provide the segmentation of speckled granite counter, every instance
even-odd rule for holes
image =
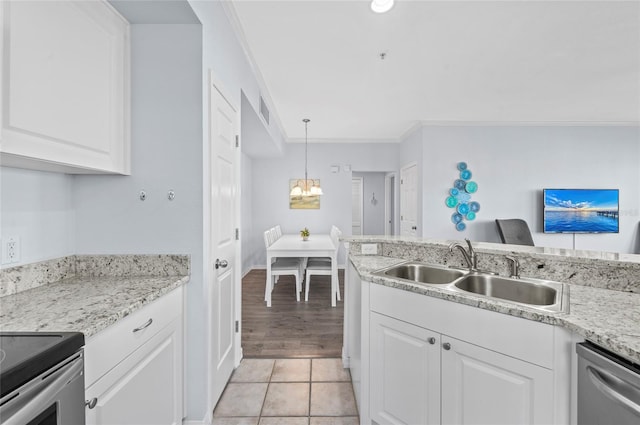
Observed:
[[[409,283],[398,280],[372,275],[371,272],[405,261],[413,257],[372,256],[354,255],[353,250],[350,255],[351,261],[363,279],[374,283],[490,310],[548,324],[562,326],[591,341],[635,362],[640,364],[640,294],[574,284],[569,284],[569,313],[548,313],[507,302],[475,295],[449,291],[433,286]]]
[[[9,294],[0,297],[0,331],[80,331],[88,338],[145,305],[189,281],[189,256],[136,256],[74,256],[12,269],[2,270],[2,285]]]

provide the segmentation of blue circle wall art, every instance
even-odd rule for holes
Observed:
[[[459,172],[459,178],[455,179],[452,186],[448,191],[448,195],[445,200],[446,207],[455,209],[451,216],[451,220],[457,231],[464,231],[468,225],[464,221],[472,221],[476,219],[477,214],[480,210],[480,204],[476,201],[471,201],[471,195],[477,192],[479,186],[475,181],[471,181],[472,173],[468,167],[466,162],[459,162],[456,167]]]

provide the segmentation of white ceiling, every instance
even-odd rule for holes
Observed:
[[[302,118],[309,117],[309,141],[396,141],[420,123],[515,123],[578,123],[637,124],[640,120],[640,0],[626,1],[423,1],[399,0],[388,14],[374,14],[369,7],[369,1],[322,0],[257,1],[234,0],[230,9],[241,29],[241,36],[266,88],[266,97],[271,100],[272,116],[276,113],[287,139],[305,138]]]

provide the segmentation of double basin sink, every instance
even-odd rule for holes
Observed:
[[[507,278],[488,273],[464,270],[437,265],[415,262],[407,262],[378,270],[372,274],[379,276],[439,287],[453,292],[468,293],[513,303],[548,312],[568,312],[568,292],[562,283],[552,281],[528,278]]]

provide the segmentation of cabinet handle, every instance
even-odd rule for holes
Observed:
[[[450,350],[451,348],[451,344],[447,342],[446,342],[441,346],[446,350]]]
[[[134,329],[133,328],[133,333],[140,331],[148,327],[152,324],[153,320],[151,317],[147,322],[140,326]]]
[[[86,405],[89,409],[93,409],[96,406],[98,399],[95,397],[90,400],[85,400],[85,407]]]
[[[435,345],[436,339],[433,337],[429,337],[427,340],[429,344],[433,345],[434,343]]]

